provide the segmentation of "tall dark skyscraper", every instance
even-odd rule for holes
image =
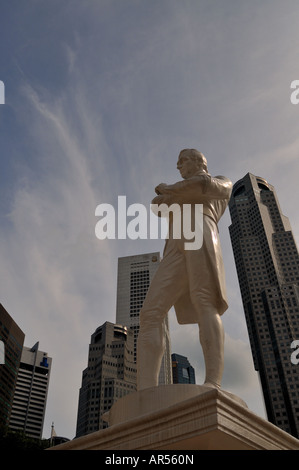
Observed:
[[[244,309],[255,368],[259,373],[268,420],[295,437],[299,438],[299,365],[292,364],[291,357],[292,352],[291,345],[293,340],[299,339],[299,255],[288,218],[282,214],[274,187],[264,179],[249,173],[234,185],[229,206],[232,223],[229,228]]]

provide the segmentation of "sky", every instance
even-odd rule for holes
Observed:
[[[71,439],[75,436],[79,390],[83,371],[87,364],[90,338],[95,329],[106,321],[115,322],[118,257],[164,250],[164,240],[99,240],[95,235],[95,208],[102,203],[112,204],[117,210],[118,195],[126,195],[127,204],[139,203],[149,207],[156,184],[177,182],[180,177],[175,164],[182,148],[196,148],[205,154],[211,175],[226,175],[234,183],[249,172],[264,178],[275,187],[283,213],[289,218],[297,243],[299,238],[298,200],[299,148],[299,106],[291,102],[291,82],[299,79],[298,53],[299,47],[299,4],[296,0],[39,0],[0,0],[0,80],[5,84],[5,104],[0,104],[0,301],[25,334],[25,346],[31,347],[39,340],[39,347],[53,359],[43,437],[50,437],[52,421],[57,434]],[[254,369],[228,229],[231,219],[227,209],[219,225],[225,267],[229,308],[223,317],[225,332],[225,364],[222,388],[242,398],[253,412],[265,418],[264,404],[258,376]],[[204,367],[197,329],[190,325],[178,325],[172,310],[170,320],[172,352],[187,356],[195,369],[197,384],[204,380]]]

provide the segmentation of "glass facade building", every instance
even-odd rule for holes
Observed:
[[[171,356],[172,360],[173,383],[184,384],[196,384],[195,377],[195,373],[194,369],[191,365],[187,357],[174,353]]]
[[[288,218],[282,213],[274,187],[264,179],[249,173],[234,185],[229,206],[232,223],[229,228],[241,294],[255,368],[259,374],[268,420],[294,436],[299,438],[299,369],[291,360],[292,349],[291,345],[294,340],[299,339],[299,260],[298,251]]]

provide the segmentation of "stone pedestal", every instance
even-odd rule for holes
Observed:
[[[265,420],[250,411],[244,402],[233,394],[221,390],[211,389],[203,386],[174,384],[156,387],[130,394],[116,402],[105,417],[109,422],[108,428],[68,442],[52,448],[51,450],[292,450],[299,449],[299,441],[287,433]]]

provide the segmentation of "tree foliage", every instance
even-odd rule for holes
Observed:
[[[13,431],[6,427],[0,427],[0,450],[1,454],[6,451],[9,452],[24,451],[22,450],[34,451],[43,450],[49,446],[49,440],[42,440],[31,438],[27,436],[21,431]]]

